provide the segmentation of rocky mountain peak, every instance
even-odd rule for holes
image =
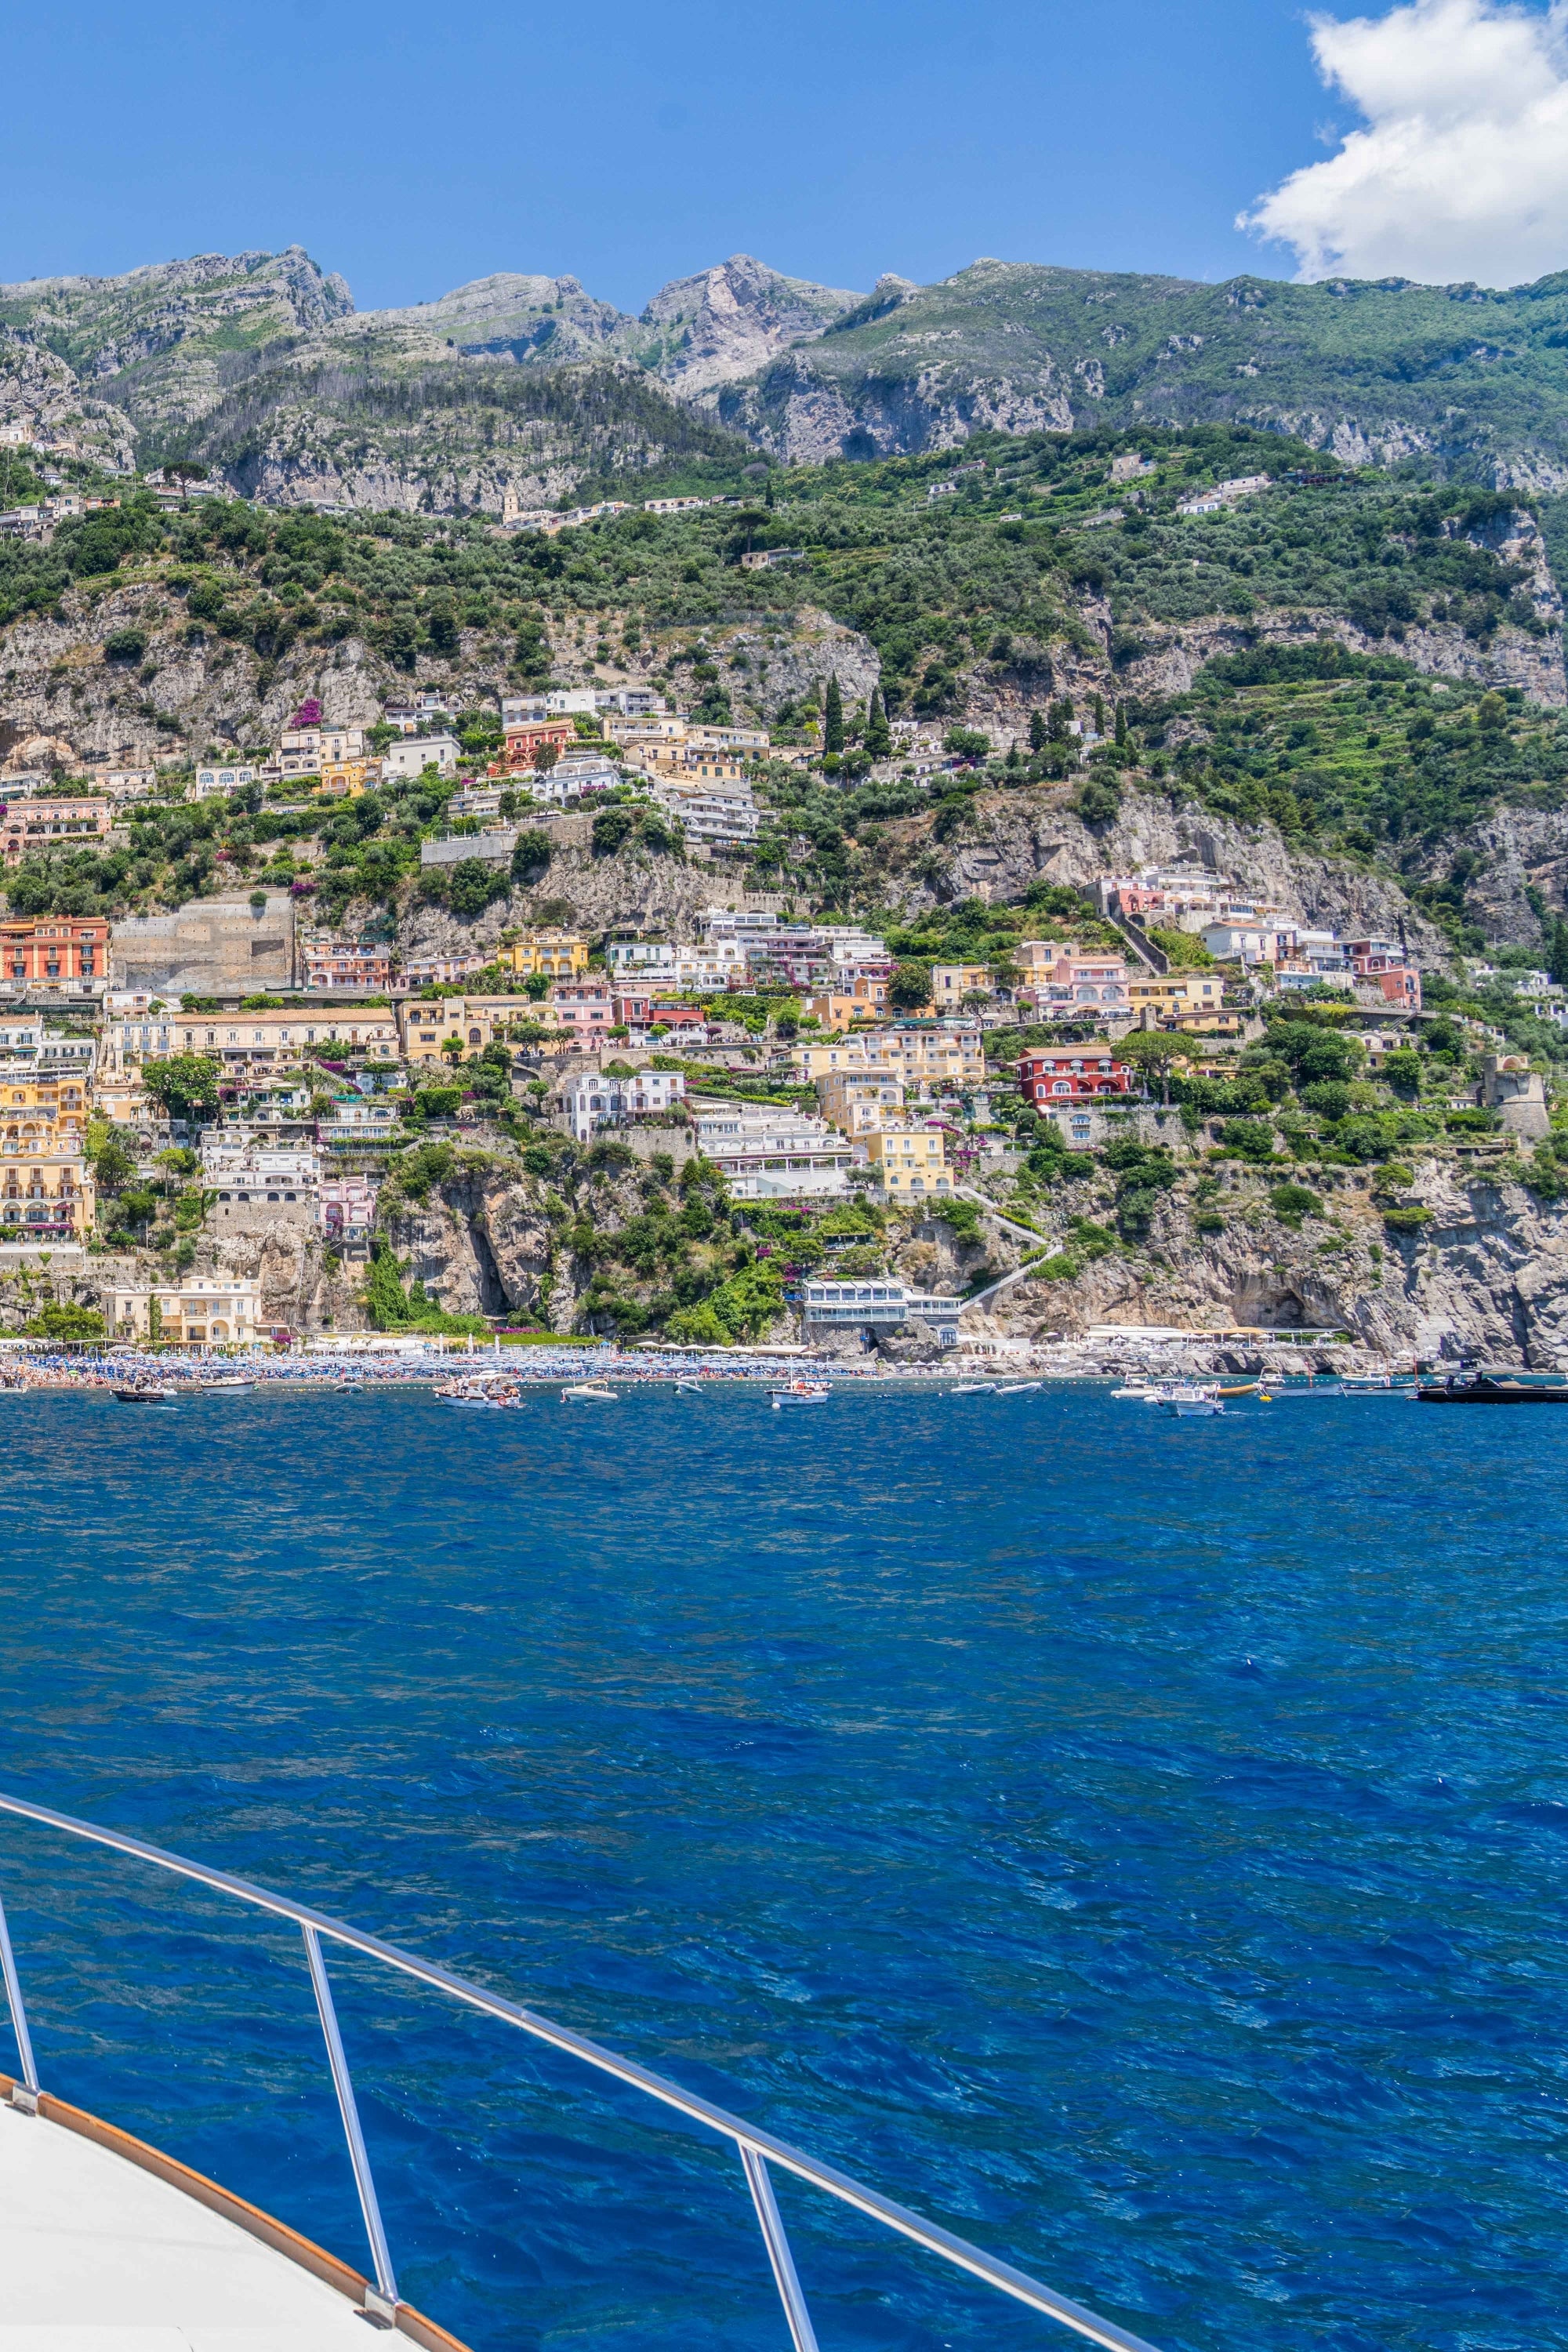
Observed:
[[[640,324],[648,334],[643,356],[681,397],[690,397],[763,366],[792,343],[816,337],[862,299],[858,294],[780,275],[750,255],[738,252],[721,264],[664,286],[645,309]]]

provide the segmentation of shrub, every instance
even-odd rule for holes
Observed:
[[[1384,1224],[1391,1233],[1415,1231],[1433,1221],[1433,1213],[1430,1209],[1418,1205],[1385,1207],[1382,1213]]]
[[[1101,772],[1088,777],[1079,784],[1073,797],[1073,809],[1086,825],[1097,828],[1111,824],[1120,814],[1121,796],[1120,785],[1110,777]]]
[[[1330,1120],[1340,1120],[1348,1114],[1352,1104],[1352,1091],[1348,1083],[1336,1079],[1323,1079],[1308,1082],[1300,1088],[1300,1099],[1305,1108]]]
[[[1039,1261],[1031,1267],[1032,1278],[1054,1282],[1069,1281],[1077,1278],[1080,1269],[1078,1260],[1067,1253],[1057,1253]]]
[[[1227,1120],[1220,1129],[1221,1143],[1226,1151],[1245,1160],[1260,1164],[1274,1156],[1275,1135],[1272,1127],[1262,1120],[1243,1118]]]
[[[110,633],[103,639],[103,656],[107,662],[132,665],[140,663],[145,652],[148,640],[144,631],[128,625]]]
[[[1273,1188],[1269,1197],[1274,1213],[1281,1223],[1298,1231],[1304,1217],[1316,1217],[1321,1213],[1321,1204],[1317,1195],[1306,1187],[1292,1183],[1283,1183]]]

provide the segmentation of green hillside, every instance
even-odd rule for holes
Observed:
[[[719,403],[724,420],[784,451],[804,440],[803,402],[831,390],[847,412],[837,434],[846,455],[920,449],[985,423],[1068,427],[1230,422],[1287,430],[1351,459],[1425,457],[1436,471],[1458,470],[1489,482],[1499,467],[1533,488],[1560,488],[1568,460],[1568,274],[1514,289],[1346,279],[1303,286],[1248,276],[1215,285],[1143,274],[1097,272],[982,260],[936,286],[876,296]]]
[[[190,664],[255,698],[248,740],[265,746],[258,705],[276,684],[303,693],[343,638],[364,641],[389,679],[449,680],[473,750],[495,742],[495,691],[609,673],[664,688],[712,719],[758,719],[816,755],[805,775],[773,764],[761,782],[767,811],[756,875],[835,904],[881,904],[894,860],[963,840],[989,793],[1068,793],[1090,824],[1109,821],[1128,792],[1194,801],[1247,823],[1272,820],[1291,842],[1384,866],[1427,891],[1434,846],[1500,803],[1556,809],[1568,788],[1568,722],[1488,669],[1520,653],[1560,665],[1559,617],[1528,512],[1499,495],[1330,467],[1279,437],[1209,426],[1183,433],[982,438],[955,474],[951,457],[771,470],[760,480],[705,452],[636,492],[727,475],[729,500],[671,518],[635,510],[552,537],[412,516],[291,516],[203,498],[166,516],[145,496],[61,527],[50,547],[0,541],[0,657],[15,661],[17,623],[47,617],[88,648],[40,681],[48,696],[106,693],[123,709]],[[305,815],[212,803],[143,812],[129,848],[24,863],[11,895],[28,909],[152,907],[247,876],[285,883],[322,824],[331,854],[315,878],[323,907],[363,896],[395,908],[446,796],[410,789]],[[805,685],[796,655],[825,613],[863,635],[882,665],[877,709],[849,696],[841,748],[827,743],[821,667]],[[888,757],[887,719],[931,721],[972,763],[928,789]],[[1267,462],[1281,471],[1275,486],[1219,515],[1183,517],[1190,493]],[[167,751],[208,752],[193,715],[147,699]],[[1430,911],[1458,936],[1471,921],[1461,879],[1430,896]],[[1195,633],[1197,676],[1177,691],[1159,680],[1184,632]],[[1083,761],[1064,721],[1098,719],[1103,739]],[[1438,678],[1412,667],[1417,646],[1471,672]],[[744,569],[742,556],[772,546],[793,556],[773,570]],[[1136,457],[1146,470],[1118,482],[1112,469]]]

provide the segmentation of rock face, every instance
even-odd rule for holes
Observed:
[[[736,254],[719,266],[665,286],[643,311],[638,355],[683,400],[712,396],[716,387],[764,367],[787,345],[816,337],[861,301],[860,295],[778,275],[747,254]]]
[[[982,795],[963,840],[929,845],[922,827],[889,825],[882,846],[892,864],[896,901],[910,911],[973,896],[999,900],[1018,898],[1036,879],[1088,887],[1100,874],[1173,865],[1205,867],[1260,893],[1296,921],[1338,929],[1343,935],[1397,936],[1402,924],[1416,959],[1428,967],[1446,961],[1448,948],[1439,933],[1411,908],[1396,884],[1349,863],[1290,848],[1272,824],[1248,828],[1191,805],[1148,794],[1127,794],[1114,824],[1089,828],[1072,812],[1068,787],[1052,790]]]
[[[1232,1324],[1281,1329],[1345,1329],[1377,1354],[1568,1368],[1568,1210],[1539,1201],[1514,1174],[1466,1173],[1430,1160],[1418,1165],[1410,1198],[1433,1216],[1417,1233],[1390,1234],[1371,1197],[1371,1175],[1342,1177],[1323,1197],[1326,1214],[1293,1230],[1271,1213],[1263,1192],[1247,1180],[1214,1202],[1226,1217],[1226,1232],[1207,1238],[1197,1235],[1179,1198],[1164,1196],[1144,1255],[1103,1256],[1070,1283],[1023,1280],[996,1294],[988,1327],[1014,1337],[1074,1336],[1099,1323],[1200,1328]],[[1301,1173],[1281,1160],[1272,1181],[1301,1181]],[[987,1309],[976,1307],[970,1316],[982,1328]]]

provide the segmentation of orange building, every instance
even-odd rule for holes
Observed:
[[[108,979],[110,929],[106,919],[48,917],[33,919],[16,918],[0,921],[0,978],[10,982],[52,983]]]

